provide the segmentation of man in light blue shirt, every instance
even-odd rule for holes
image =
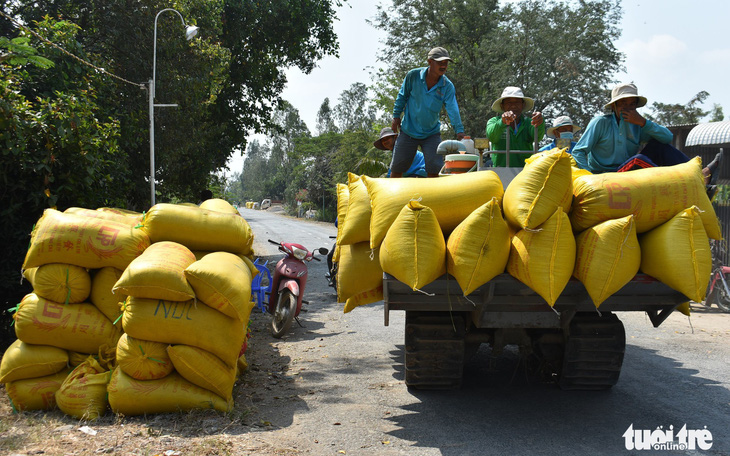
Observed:
[[[464,128],[462,124],[453,84],[445,75],[449,63],[452,59],[443,47],[435,47],[428,53],[428,66],[411,70],[406,75],[396,99],[393,112],[392,128],[395,133],[400,132],[394,148],[393,159],[391,165],[391,177],[401,177],[412,164],[418,147],[423,151],[428,177],[437,177],[443,165],[443,158],[436,153],[438,145],[441,141],[439,115],[444,105],[458,140],[464,138]]]
[[[686,162],[689,158],[671,145],[673,134],[665,127],[646,119],[637,112],[637,108],[644,106],[647,102],[646,98],[638,95],[638,90],[634,84],[621,84],[612,89],[612,98],[605,108],[611,110],[611,114],[596,117],[591,120],[573,151],[573,155],[579,167],[598,173],[632,169],[632,163],[637,167],[668,166]],[[641,152],[644,157],[634,157]]]
[[[573,155],[579,167],[597,173],[616,171],[621,172],[657,166],[669,166],[687,162],[689,158],[683,153],[671,145],[673,135],[668,129],[644,118],[636,109],[647,104],[647,98],[638,95],[638,88],[633,84],[620,84],[613,88],[610,102],[603,107],[612,110],[611,114],[595,117],[589,123],[573,151]],[[715,183],[719,175],[722,154],[718,153],[714,160],[702,169],[708,195],[711,199],[716,192]]]

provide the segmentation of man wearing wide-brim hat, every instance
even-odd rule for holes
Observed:
[[[575,125],[570,117],[566,115],[557,117],[553,120],[552,127],[548,128],[546,132],[547,136],[554,139],[551,143],[540,148],[539,151],[544,151],[556,148],[563,148],[568,147],[568,152],[571,153],[577,142],[573,140],[574,134],[581,130],[580,126]]]
[[[673,134],[665,127],[643,117],[636,109],[646,105],[647,99],[639,94],[636,85],[628,83],[622,83],[613,88],[610,101],[604,106],[612,113],[592,118],[573,151],[573,155],[579,167],[595,173],[622,171],[658,166],[669,166],[687,162],[690,158],[671,145]],[[719,166],[723,155],[719,154],[703,171],[706,185],[713,187],[719,174]],[[715,193],[708,189],[708,194]]]
[[[392,151],[394,147],[398,134],[393,131],[390,127],[381,128],[380,136],[373,144],[374,147],[380,150]],[[409,169],[405,172],[404,172],[402,177],[427,177],[424,157],[421,151],[417,151],[413,161]],[[391,177],[391,169],[388,169],[387,177]]]
[[[538,110],[528,117],[526,113],[534,108],[534,99],[524,96],[522,88],[509,86],[504,89],[501,96],[492,103],[492,110],[502,115],[490,118],[487,123],[486,134],[494,150],[507,150],[507,135],[510,134],[510,150],[532,150],[534,145],[534,138],[535,128],[537,128],[537,141],[541,140],[545,133],[545,127],[542,115]],[[498,167],[508,166],[513,167],[523,167],[527,159],[532,153],[518,153],[510,154],[510,163],[506,164],[506,155],[494,153],[491,157],[493,166]]]
[[[453,83],[444,75],[451,60],[447,50],[442,47],[435,47],[428,52],[427,60],[428,66],[410,70],[405,77],[394,104],[392,130],[400,133],[395,145],[391,166],[392,172],[391,177],[402,177],[412,163],[418,147],[420,146],[425,159],[427,173],[429,177],[438,177],[444,161],[443,156],[436,154],[440,140],[441,125],[439,115],[444,106],[459,141],[464,137],[464,128],[461,120]]]

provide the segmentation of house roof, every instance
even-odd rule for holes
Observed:
[[[723,121],[719,122],[714,122],[699,124],[690,131],[685,141],[685,147],[694,146],[726,147],[730,146],[730,121]]]

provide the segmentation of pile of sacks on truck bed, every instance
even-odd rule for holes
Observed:
[[[65,413],[83,419],[94,419],[108,410],[128,415],[170,412],[201,408],[228,411],[232,408],[232,389],[239,372],[245,369],[245,350],[251,303],[251,282],[257,271],[250,260],[254,233],[235,208],[223,200],[211,199],[199,205],[157,204],[144,214],[111,209],[70,208],[64,212],[47,209],[34,227],[23,267],[25,277],[34,288],[15,309],[14,324],[17,339],[6,351],[0,363],[0,383],[4,383],[12,404],[17,411],[59,408]]]
[[[338,302],[345,302],[345,311],[382,299],[382,272],[388,273],[417,291],[447,272],[456,279],[465,297],[497,275],[507,272],[531,288],[552,307],[572,276],[582,282],[596,307],[631,280],[639,271],[648,274],[693,300],[702,301],[711,272],[709,238],[722,239],[719,223],[705,189],[699,156],[681,165],[595,175],[577,168],[571,156],[563,148],[534,155],[505,189],[495,171],[484,171],[431,179],[392,179],[350,175],[348,184],[338,184],[338,232],[335,258],[338,262]]]

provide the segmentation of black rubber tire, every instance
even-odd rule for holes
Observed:
[[[290,329],[296,313],[297,299],[290,290],[286,288],[280,292],[271,322],[271,329],[272,335],[276,338],[280,338]]]
[[[558,383],[561,389],[568,390],[602,390],[610,388],[617,383],[619,378],[625,351],[625,331],[623,325],[616,315],[609,313],[600,315],[593,313],[577,313],[571,321],[566,341],[563,363]]]
[[[715,301],[717,305],[722,311],[730,313],[730,298],[727,294],[723,284],[718,282],[714,291],[716,292],[714,301]]]
[[[405,382],[407,386],[420,389],[455,389],[461,387],[463,376],[463,370],[465,359],[465,321],[463,316],[446,312],[422,312],[406,311],[405,344]]]

